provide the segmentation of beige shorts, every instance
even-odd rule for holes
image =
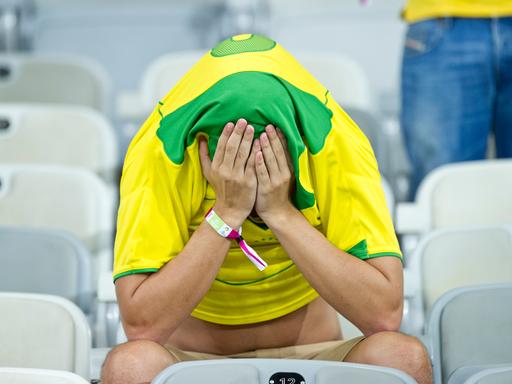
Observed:
[[[360,341],[365,340],[362,336],[349,340],[335,341],[331,341],[312,344],[274,348],[262,349],[240,353],[229,355],[219,355],[206,353],[187,351],[183,351],[177,348],[170,346],[165,347],[178,361],[187,361],[231,358],[276,358],[299,359],[316,360],[339,361],[343,361],[348,354]]]

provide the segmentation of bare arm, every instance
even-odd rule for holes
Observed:
[[[187,318],[209,289],[230,247],[230,241],[219,236],[208,224],[203,222],[191,238],[181,253],[154,274],[136,274],[123,277],[116,281],[116,291],[126,334],[129,340],[144,339],[150,339],[163,344],[183,320]]]
[[[402,264],[396,257],[385,257],[363,261],[338,249],[327,240],[324,235],[311,226],[300,213],[294,208],[287,213],[265,221],[305,277],[320,295],[340,313],[346,317],[357,326],[366,335],[381,331],[397,331],[400,325],[402,314],[403,292],[402,283]]]
[[[116,281],[116,291],[120,307],[124,329],[129,340],[150,339],[163,344],[182,322],[186,319],[208,291],[230,247],[230,241],[220,236],[204,221],[191,237],[182,251],[155,274],[136,274],[123,277]],[[254,129],[244,120],[239,120],[235,126],[231,123],[227,124],[219,140],[213,162],[209,159],[206,141],[201,139],[200,151],[203,173],[216,192],[215,210],[231,227],[238,228],[249,214],[254,206],[256,191],[256,177],[254,171],[255,151],[251,151]]]
[[[277,237],[281,244],[309,282],[329,304],[355,324],[366,335],[385,330],[398,330],[401,321],[403,300],[403,278],[401,261],[394,257],[384,257],[367,261],[363,261],[342,251],[329,242],[324,235],[315,229],[289,201],[289,189],[291,174],[283,145],[284,137],[277,134],[272,126],[266,128],[267,134],[260,136],[261,150],[256,155],[256,166],[258,181],[258,191],[256,203],[256,211]]]

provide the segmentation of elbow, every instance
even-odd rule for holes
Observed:
[[[401,322],[401,314],[399,315],[394,313],[389,315],[377,322],[374,328],[373,333],[384,332],[398,332],[400,328]]]
[[[367,337],[373,334],[383,332],[398,332],[400,328],[402,317],[402,307],[401,304],[398,308],[392,309],[379,313],[371,323],[367,329],[363,331],[364,335]]]
[[[169,337],[172,332],[167,329],[161,329],[157,326],[148,324],[130,324],[123,321],[123,328],[128,341],[147,340],[155,342],[159,344],[164,345],[167,341]]]

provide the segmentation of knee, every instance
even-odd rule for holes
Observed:
[[[417,338],[396,332],[381,332],[372,335],[367,338],[357,346],[347,357],[346,361],[382,366],[399,369],[408,373],[416,379],[418,383],[430,383],[432,375],[431,365],[428,353],[424,346]]]
[[[368,339],[373,342],[374,346],[368,353],[370,360],[378,361],[387,360],[392,360],[397,363],[405,364],[410,367],[423,366],[426,364],[430,364],[428,353],[423,344],[416,337],[410,336],[396,332],[380,332],[369,337]]]
[[[397,333],[394,342],[393,347],[398,357],[399,361],[393,361],[391,367],[397,368],[411,375],[419,384],[428,383],[432,383],[432,366],[428,352],[422,342],[415,337],[410,336]]]
[[[114,384],[121,383],[125,384],[150,382],[158,373],[167,367],[177,362],[175,358],[162,346],[158,343],[147,340],[138,340],[125,343],[117,346],[110,351],[103,364],[101,375],[102,384]]]

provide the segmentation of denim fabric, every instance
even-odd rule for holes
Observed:
[[[431,170],[445,163],[485,159],[489,132],[495,133],[497,157],[512,157],[512,17],[478,19],[456,18],[431,19],[409,25],[404,46],[402,69],[402,103],[401,124],[405,142],[412,165],[411,196],[415,191],[422,178]]]

